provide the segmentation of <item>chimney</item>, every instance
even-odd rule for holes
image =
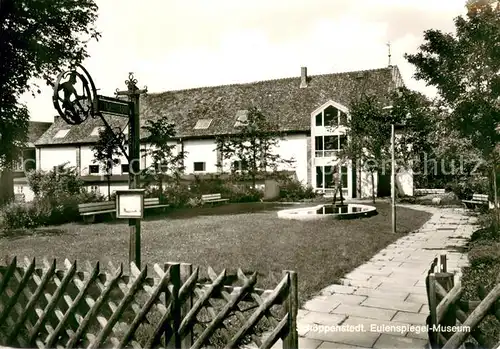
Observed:
[[[307,73],[307,67],[301,67],[301,79],[300,88],[306,88],[307,86],[307,79],[308,81]]]

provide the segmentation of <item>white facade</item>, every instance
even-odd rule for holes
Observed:
[[[295,171],[296,173],[297,179],[305,185],[309,184],[307,180],[308,145],[307,146],[308,138],[306,134],[294,134],[285,136],[283,141],[279,142],[275,150],[275,154],[279,154],[282,159],[290,160],[294,160],[294,162],[290,164],[282,164],[278,166],[278,170],[282,170]]]
[[[301,181],[304,185],[308,185],[307,178],[307,170],[308,152],[307,147],[308,137],[306,133],[301,134],[295,134],[287,135],[280,139],[275,147],[271,150],[273,154],[277,155],[284,160],[291,160],[291,163],[279,163],[277,167],[277,171],[295,171],[297,180]],[[239,159],[235,156],[234,158],[222,160],[223,167],[223,171],[228,172],[230,171],[232,162]],[[273,169],[267,168],[268,172]]]
[[[70,166],[78,168],[81,176],[96,176],[96,180],[103,181],[98,184],[89,184],[89,190],[98,191],[102,194],[107,195],[107,186],[104,168],[102,164],[93,162],[94,156],[91,145],[83,145],[79,146],[61,146],[41,147],[37,148],[37,170],[50,171],[53,167],[66,163]],[[181,142],[172,142],[172,146],[176,143],[178,152],[182,149],[185,153],[185,174],[218,173],[218,153],[216,149],[216,143],[214,139],[186,139]],[[284,159],[295,160],[292,164],[281,164],[277,170],[295,170],[297,179],[307,185],[307,134],[290,134],[280,141],[274,152]],[[113,167],[111,175],[126,175],[127,161],[125,157],[121,155],[120,162]],[[140,169],[150,166],[152,161],[151,157],[142,152]],[[223,171],[230,171],[232,159],[225,159],[223,163]],[[127,184],[112,183],[112,191],[126,188]],[[149,145],[142,145],[142,149],[149,149]],[[26,192],[27,188],[22,188]]]
[[[202,174],[205,173],[215,173],[218,171],[217,164],[217,159],[216,142],[212,139],[194,139],[192,140],[184,140],[183,144],[185,155],[185,172],[189,174],[194,173]]]
[[[341,161],[338,155],[343,146],[348,143],[346,126],[349,116],[347,107],[333,101],[329,101],[311,112],[311,131],[309,136],[306,132],[286,135],[279,142],[273,152],[284,159],[295,161],[291,164],[281,164],[277,170],[295,171],[297,179],[305,185],[310,185],[315,189],[330,194],[334,190],[332,181],[334,173],[339,173],[344,197],[349,198],[359,197],[363,198],[372,197],[372,183],[370,173],[358,169],[349,161]],[[59,146],[36,147],[37,169],[48,171],[54,167],[66,163],[70,166],[77,167],[81,176],[96,176],[96,184],[89,184],[89,189],[107,194],[107,184],[103,165],[94,162],[94,156],[91,145],[72,146],[63,145]],[[220,160],[220,155],[216,148],[216,141],[212,138],[204,139],[185,139],[172,141],[171,145],[176,145],[177,151],[184,151],[185,155],[184,165],[186,174],[193,174],[216,173],[221,170],[216,166]],[[413,177],[410,171],[402,171],[397,174],[396,183],[399,193],[409,196],[413,195]],[[121,156],[119,163],[112,168],[112,175],[126,175],[128,171],[128,163],[125,156]],[[142,170],[151,165],[153,159],[143,151],[141,155],[140,166]],[[231,165],[236,158],[222,160],[222,169],[225,173],[230,171]],[[119,189],[125,189],[128,185],[121,183],[112,183],[112,191]],[[375,172],[374,177],[374,184],[377,189],[379,178]],[[22,191],[26,192],[27,188],[15,188],[16,192]],[[151,146],[141,145],[142,150],[147,150]],[[388,176],[384,176],[385,184]]]
[[[48,171],[52,170],[54,166],[58,166],[68,162],[68,166],[73,167],[77,167],[77,154],[78,146],[66,146],[56,147],[55,146],[51,147],[37,148],[37,170]]]

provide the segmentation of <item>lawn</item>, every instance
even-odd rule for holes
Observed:
[[[390,206],[384,202],[376,204],[379,214],[373,217],[353,220],[301,221],[277,219],[276,211],[285,207],[274,204],[254,203],[250,204],[230,204],[221,206],[179,210],[160,216],[149,217],[142,222],[142,263],[186,262],[205,268],[210,265],[217,273],[226,267],[229,273],[239,267],[246,271],[256,271],[260,274],[259,287],[275,286],[281,271],[287,269],[298,271],[300,300],[304,301],[354,268],[368,260],[381,249],[405,234],[418,228],[430,218],[430,214],[405,208],[398,208],[398,235],[391,234]],[[0,239],[0,254],[10,256],[42,257],[83,261],[127,262],[129,231],[126,220],[113,222],[106,222],[89,225],[76,224],[40,229],[25,235],[5,236]]]

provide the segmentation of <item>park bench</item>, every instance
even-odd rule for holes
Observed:
[[[445,189],[433,189],[421,188],[417,188],[414,190],[414,194],[416,195],[420,195],[437,194],[445,194]]]
[[[216,193],[218,194],[206,194],[201,196],[202,205],[203,204],[210,203],[214,204],[215,203],[222,203],[230,201],[228,200],[230,199],[222,198],[220,193]]]
[[[462,202],[467,209],[475,209],[473,208],[489,205],[489,200],[488,195],[484,194],[480,194],[474,193],[472,197],[472,200],[462,200]]]
[[[81,216],[83,216],[84,223],[94,223],[96,215],[106,214],[110,214],[113,219],[116,213],[116,201],[105,201],[103,202],[99,202],[80,204],[78,205],[78,209]],[[170,205],[166,204],[160,204],[159,198],[144,198],[144,209],[156,209],[160,208],[165,209]]]

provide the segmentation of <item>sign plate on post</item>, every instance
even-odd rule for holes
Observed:
[[[108,97],[104,96],[97,96],[98,104],[98,110],[101,112],[121,116],[129,117],[130,113],[130,102],[115,98]]]
[[[116,218],[123,218],[142,219],[144,211],[144,189],[129,189],[127,190],[120,190],[116,191]]]

